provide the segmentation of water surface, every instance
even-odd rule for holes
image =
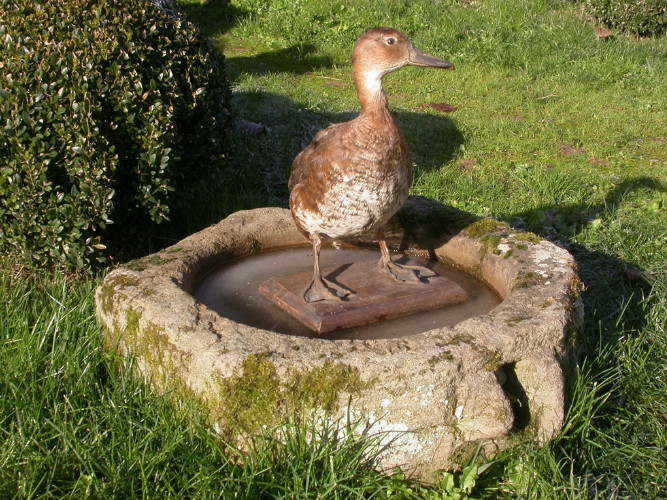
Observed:
[[[465,302],[443,308],[359,327],[342,330],[319,336],[268,300],[259,291],[259,284],[272,277],[313,270],[313,250],[308,247],[277,250],[239,259],[211,270],[201,281],[195,292],[195,298],[223,316],[242,324],[274,331],[279,333],[312,337],[357,339],[390,338],[412,335],[440,327],[451,326],[471,317],[487,313],[500,302],[499,297],[490,289],[474,277],[441,263],[428,261],[422,261],[426,267],[456,282],[468,293],[469,297]],[[379,250],[346,248],[338,250],[331,248],[322,248],[320,264],[322,268],[342,265],[365,260],[379,260]]]

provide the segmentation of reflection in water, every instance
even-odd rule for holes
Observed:
[[[268,300],[259,291],[259,285],[268,278],[312,270],[313,261],[312,248],[289,248],[243,258],[213,270],[202,280],[195,292],[195,298],[222,316],[242,324],[287,334],[326,338],[353,339],[392,338],[420,333],[438,327],[452,326],[471,317],[486,313],[501,302],[496,294],[478,280],[469,275],[440,263],[426,262],[427,267],[456,282],[469,293],[469,299],[463,303],[435,310],[355,328],[338,331],[319,336]],[[356,249],[340,249],[324,248],[321,254],[322,267],[339,266],[365,260],[379,260],[378,250]]]

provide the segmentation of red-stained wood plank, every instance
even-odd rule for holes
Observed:
[[[303,300],[302,296],[312,277],[312,271],[271,278],[260,284],[260,292],[282,309],[319,334],[347,328],[356,327],[388,319],[395,318],[439,308],[465,301],[468,297],[467,293],[456,283],[442,276],[438,275],[424,279],[424,283],[396,282],[378,270],[377,262],[373,260],[352,263],[332,268],[323,269],[323,277],[356,292],[343,301],[331,300],[307,303]],[[424,265],[416,261],[408,260],[407,265]]]

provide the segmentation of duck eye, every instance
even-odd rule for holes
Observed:
[[[386,43],[389,45],[393,45],[396,41],[396,39],[391,37],[386,39]]]

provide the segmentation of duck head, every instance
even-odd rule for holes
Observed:
[[[420,50],[401,32],[392,28],[375,28],[367,31],[360,36],[355,45],[352,57],[354,79],[360,93],[368,92],[374,94],[382,92],[382,79],[384,75],[406,66],[416,66],[446,69],[454,69],[454,65],[450,62],[432,56]]]

